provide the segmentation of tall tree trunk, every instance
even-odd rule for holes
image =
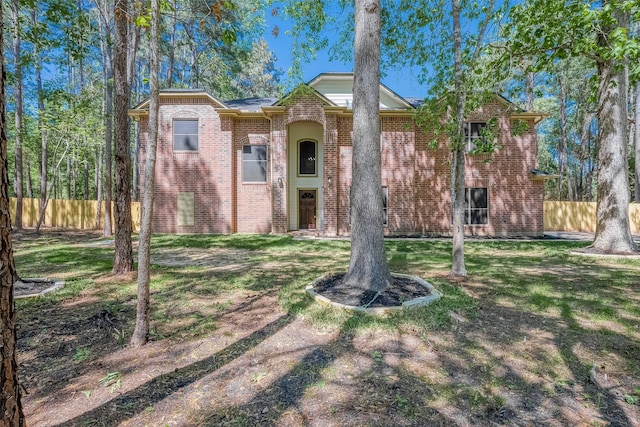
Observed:
[[[557,181],[557,196],[558,200],[563,200],[563,178],[565,174],[565,168],[567,155],[566,148],[566,96],[562,78],[559,74],[557,77],[557,82],[559,90],[559,106],[560,136],[558,140],[558,173],[559,177]]]
[[[44,219],[44,211],[48,195],[47,192],[48,168],[48,133],[44,123],[44,116],[45,112],[44,97],[40,57],[38,43],[33,43],[33,51],[35,70],[36,85],[38,105],[38,127],[40,132],[41,142],[40,183],[40,205],[41,215]],[[38,25],[38,13],[36,7],[32,12],[32,23],[36,29]]]
[[[134,267],[131,236],[132,232],[131,203],[130,187],[131,183],[131,168],[129,120],[128,113],[130,93],[127,68],[128,46],[128,5],[127,0],[116,0],[114,12],[115,20],[115,40],[114,69],[115,91],[114,116],[115,132],[115,164],[116,168],[114,193],[115,197],[115,254],[112,274],[120,274],[133,271]]]
[[[23,150],[22,146],[23,124],[23,87],[22,76],[21,53],[20,21],[19,18],[19,0],[12,0],[11,5],[13,28],[13,49],[14,61],[15,83],[14,87],[15,107],[15,167],[15,192],[17,201],[14,220],[15,228],[18,230],[22,229],[23,181]]]
[[[140,26],[136,25],[132,25],[129,29],[129,42],[127,60],[127,77],[129,92],[129,100],[131,97],[132,91],[135,90],[135,102],[139,104],[140,94],[138,83],[139,79],[135,79],[136,75],[136,68],[139,68],[139,63],[136,59],[140,38]],[[133,177],[131,199],[137,201],[139,197],[139,162],[138,155],[139,133],[139,124],[135,121],[134,128],[134,138],[133,161],[132,167]],[[128,116],[128,118],[129,125],[132,122]],[[136,13],[140,12],[136,10]]]
[[[39,233],[41,227],[44,222],[46,210],[49,201],[53,191],[54,199],[56,198],[56,182],[58,178],[60,171],[60,167],[63,161],[66,157],[69,150],[70,145],[67,139],[64,151],[54,168],[52,175],[53,175],[52,179],[49,183],[46,193],[47,195],[46,199],[42,203],[38,220],[35,228],[35,232]],[[54,158],[58,148],[60,143],[54,152]]]
[[[138,282],[136,322],[131,342],[132,347],[140,347],[148,342],[150,318],[150,241],[152,229],[156,151],[158,135],[159,91],[159,56],[158,51],[160,20],[159,0],[151,0],[151,31],[149,48],[150,52],[150,73],[149,77],[150,91],[150,99],[148,129],[148,138],[146,150],[146,156],[142,213],[139,241],[138,270]]]
[[[355,5],[354,81],[353,88],[353,140],[351,206],[351,252],[349,269],[344,279],[349,285],[381,292],[391,281],[384,245],[382,188],[381,179],[380,126],[379,104],[380,78],[380,0],[356,0]]]
[[[640,203],[640,83],[637,83],[635,91],[635,109],[634,113],[635,143],[635,166],[634,195],[634,199],[636,203]]]
[[[30,170],[31,170],[31,167],[28,156],[25,160],[26,181],[26,185],[27,197],[29,198],[33,198],[33,185],[32,178]]]
[[[89,200],[89,165],[88,160],[85,156],[85,158],[83,161],[83,199],[85,200]]]
[[[174,8],[172,13],[171,20],[171,29],[169,41],[168,52],[168,58],[167,71],[166,82],[165,86],[170,89],[173,85],[173,71],[175,60],[175,38],[177,23],[177,10],[178,9]]]
[[[72,176],[71,178],[72,174],[71,168],[72,168],[71,162],[71,158],[69,155],[66,160],[66,177],[65,175],[66,181],[66,198],[68,199],[72,199],[71,186]]]
[[[139,159],[140,151],[140,125],[137,120],[134,124],[134,133],[133,172],[133,189],[132,199],[138,202],[140,193],[140,175],[139,171],[140,167],[140,157]]]
[[[617,59],[603,59],[598,62],[599,87],[598,94],[598,114],[600,130],[599,139],[597,195],[596,228],[594,241],[590,248],[595,251],[610,253],[622,253],[637,252],[638,248],[632,238],[628,216],[630,197],[627,160],[628,156],[626,131],[628,119],[627,115],[625,74]],[[616,27],[627,28],[629,24],[629,15],[617,9],[614,13],[618,25],[608,28],[610,34]],[[607,42],[602,37],[598,40],[603,46]]]
[[[112,215],[112,178],[113,174],[112,167],[113,163],[112,158],[113,119],[113,87],[112,82],[113,73],[110,66],[107,66],[107,74],[108,74],[106,86],[106,127],[105,140],[104,163],[105,176],[104,177],[104,198],[105,202],[104,213],[104,228],[103,237],[110,237],[112,234]]]
[[[100,145],[97,149],[96,158],[95,173],[96,175],[95,180],[96,196],[97,202],[95,224],[96,229],[101,229],[101,211],[102,207],[103,187],[102,173],[103,157],[103,151]]]
[[[0,349],[0,425],[15,427],[26,426],[21,401],[21,394],[18,377],[16,355],[16,314],[14,300],[14,284],[18,277],[15,266],[12,248],[11,233],[11,221],[9,213],[9,190],[7,145],[6,130],[7,126],[6,115],[5,80],[6,76],[4,62],[0,60],[0,226],[0,320],[1,324]],[[2,11],[2,5],[0,1],[0,57],[4,59],[4,45]]]
[[[535,87],[535,72],[527,72],[526,79],[526,85],[527,107],[527,111],[534,111],[534,101],[535,97],[534,93]]]
[[[589,112],[585,112],[582,121],[582,126],[580,140],[580,153],[581,169],[580,186],[581,190],[580,199],[588,201],[592,199],[592,191],[590,179],[590,171],[592,162],[591,159],[591,123],[596,114]]]
[[[112,208],[112,178],[113,174],[112,167],[113,112],[113,73],[111,31],[109,20],[109,10],[108,1],[105,0],[100,7],[102,37],[100,39],[100,43],[103,60],[104,102],[105,132],[104,167],[105,176],[104,177],[104,228],[103,237],[109,237],[112,235],[111,206]]]
[[[73,173],[72,178],[72,199],[76,200],[77,199],[78,177],[78,163],[77,158],[74,157],[74,159],[72,165],[72,169]]]
[[[133,167],[133,192],[132,197],[134,201],[139,201],[140,195],[140,134],[141,130],[139,121],[134,121],[134,149],[133,156],[134,154]],[[137,78],[135,81],[135,103],[137,104],[140,102],[142,89],[141,84],[141,78]],[[141,77],[141,61],[137,61],[137,75]]]
[[[451,197],[453,236],[452,265],[450,275],[455,276],[467,276],[464,258],[464,234],[465,186],[465,153],[466,147],[464,141],[464,115],[466,96],[463,84],[462,53],[462,39],[460,21],[461,9],[460,0],[452,0],[453,33],[454,61],[455,118],[456,134],[453,144],[451,168]]]

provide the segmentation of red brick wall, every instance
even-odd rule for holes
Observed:
[[[471,117],[472,121],[485,121],[492,117],[497,117],[500,130],[499,140],[503,147],[490,155],[467,156],[465,186],[487,186],[489,195],[489,224],[485,226],[466,226],[467,234],[484,235],[526,235],[543,236],[543,187],[540,181],[533,181],[531,170],[537,167],[537,141],[535,129],[532,121],[529,122],[529,129],[523,136],[513,136],[511,129],[512,124],[502,104],[494,103],[486,106]]]
[[[156,232],[179,233],[288,232],[287,201],[287,128],[290,123],[301,121],[313,121],[324,125],[324,233],[328,235],[345,235],[349,233],[349,188],[351,184],[352,119],[350,115],[325,114],[321,100],[311,95],[291,105],[281,114],[275,114],[270,119],[220,116],[207,98],[165,101],[160,110],[160,134],[156,172],[154,226]],[[450,152],[443,138],[435,151],[429,145],[432,135],[416,127],[412,117],[382,115],[382,183],[389,188],[389,222],[384,232],[389,235],[447,235],[451,233],[450,214]],[[470,117],[470,121],[485,121],[498,116],[501,149],[492,154],[468,155],[466,161],[466,187],[488,187],[489,207],[489,225],[465,226],[468,235],[543,235],[543,182],[532,180],[530,170],[537,167],[537,141],[533,123],[529,122],[529,131],[520,137],[511,136],[511,123],[504,105],[498,102],[486,106]],[[242,148],[243,144],[268,144],[269,156],[267,183],[247,184],[242,182]],[[199,151],[192,153],[174,153],[172,146],[172,118],[199,118]],[[177,223],[177,192],[195,192],[195,226],[179,227]],[[146,118],[141,122],[141,172],[143,176],[146,142]]]
[[[266,183],[243,183],[242,176],[242,151],[243,145],[268,145],[268,157],[271,151],[270,142],[270,123],[268,119],[234,119],[234,138],[235,176],[236,183],[235,187],[236,197],[236,226],[235,231],[241,233],[270,233],[272,228],[272,208],[271,204],[272,186],[271,161],[267,162],[268,170]]]
[[[201,99],[184,99],[180,104],[170,104],[164,103],[160,106],[159,127],[154,193],[153,232],[168,233],[232,233],[232,209],[233,205],[232,180],[231,122],[228,118],[221,120],[211,104],[205,98]],[[173,118],[199,118],[199,149],[194,152],[173,152]],[[179,192],[195,192],[194,209],[194,226],[178,226],[177,215],[177,200]],[[145,120],[142,125],[140,153],[141,157],[141,183],[144,176],[147,137]]]
[[[324,136],[324,161],[323,165],[324,187],[323,191],[324,207],[324,232],[328,235],[335,236],[338,232],[339,195],[338,191],[339,187],[338,148],[338,117],[335,115],[328,115],[326,121]]]
[[[386,117],[382,116],[382,184],[389,188],[389,223],[385,230],[386,235],[447,235],[451,234],[450,207],[450,162],[451,154],[443,137],[435,150],[428,146],[434,135],[416,128],[411,117]],[[489,104],[468,119],[472,121],[485,121],[498,116],[500,129],[499,140],[504,147],[493,154],[467,155],[465,186],[487,188],[489,200],[489,224],[466,226],[465,233],[469,235],[526,235],[541,236],[543,232],[543,187],[541,182],[532,180],[531,169],[537,168],[537,142],[533,123],[529,122],[529,131],[520,137],[512,136],[510,120],[503,104]],[[338,137],[339,157],[338,234],[349,234],[348,193],[351,182],[351,118],[342,116],[339,120]]]

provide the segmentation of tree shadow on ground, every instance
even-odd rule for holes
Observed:
[[[284,315],[268,325],[207,358],[182,368],[177,369],[170,373],[163,374],[135,389],[124,393],[114,399],[71,420],[58,424],[58,426],[115,425],[144,410],[182,388],[211,373],[241,356],[284,327],[292,321],[292,316]],[[120,409],[114,411],[114,406]]]

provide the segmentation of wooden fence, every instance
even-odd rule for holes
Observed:
[[[570,231],[595,232],[596,226],[596,202],[579,202],[557,201],[544,201],[544,227],[545,231]],[[632,202],[629,206],[629,215],[631,232],[634,234],[640,234],[640,204]]]
[[[93,200],[49,200],[46,208],[45,215],[44,225],[48,227],[72,229],[96,229],[96,223],[97,201]],[[40,199],[23,198],[22,221],[24,227],[36,227],[40,211]],[[134,231],[139,231],[141,214],[139,202],[132,202],[131,207],[132,219]],[[12,222],[15,218],[16,198],[11,198],[10,211]],[[105,204],[102,203],[101,227],[104,227],[104,212]]]
[[[544,201],[544,231],[571,231],[594,232],[596,227],[596,202]],[[97,206],[97,201],[73,200],[49,200],[45,214],[45,225],[49,227],[75,229],[95,229],[95,221]],[[40,208],[40,200],[23,198],[23,227],[36,227]],[[632,234],[640,234],[640,204],[633,203],[629,205],[629,214]],[[141,214],[139,202],[132,202],[131,207],[134,231],[139,231]],[[16,199],[11,198],[11,217],[15,218]],[[103,217],[100,224],[103,224]]]

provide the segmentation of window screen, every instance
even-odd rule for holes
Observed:
[[[267,145],[244,145],[242,153],[242,166],[243,168],[242,175],[243,182],[267,182]]]
[[[470,225],[475,225],[488,224],[488,192],[486,188],[465,188],[465,224]]]
[[[464,129],[465,133],[465,137],[466,149],[467,152],[473,151],[477,146],[477,141],[482,138],[482,130],[486,125],[486,123],[479,123],[465,123]]]
[[[173,147],[174,151],[198,151],[198,119],[173,119]]]

